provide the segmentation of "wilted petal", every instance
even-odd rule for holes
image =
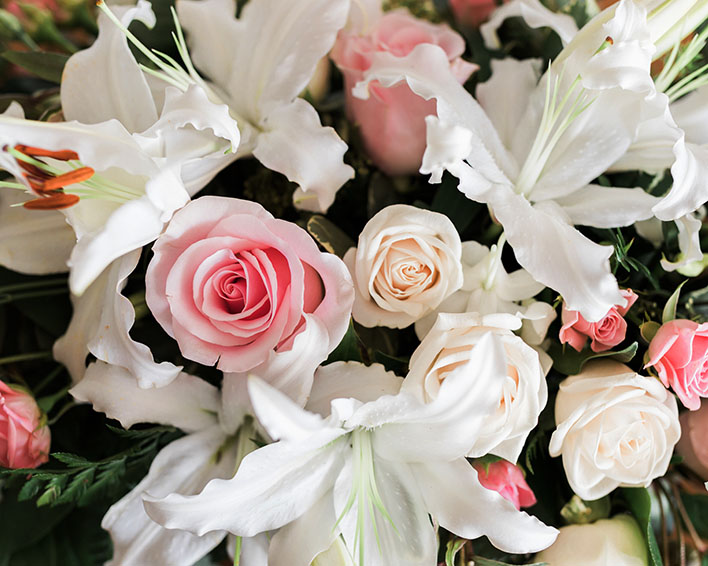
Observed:
[[[144,511],[143,495],[147,493],[157,497],[173,493],[191,494],[199,492],[207,482],[214,478],[232,476],[235,463],[235,456],[232,450],[222,451],[220,459],[213,458],[227,440],[219,426],[214,426],[197,433],[188,435],[167,445],[155,458],[146,477],[129,493],[109,509],[102,522],[102,527],[110,532],[115,553],[107,566],[122,566],[130,564],[158,564],[168,566],[190,566],[214,548],[225,536],[225,532],[213,532],[200,537],[184,531],[166,529],[151,520]]]
[[[509,553],[526,553],[539,551],[551,545],[559,534],[557,530],[544,524],[536,518],[516,509],[513,504],[505,499],[495,491],[484,488],[479,482],[476,471],[465,459],[458,459],[453,462],[418,464],[411,466],[429,512],[441,526],[463,538],[472,539],[485,535],[498,548]]]
[[[219,393],[216,388],[200,378],[181,372],[170,384],[160,388],[143,389],[138,386],[134,377],[123,368],[98,361],[89,365],[83,379],[69,391],[76,400],[92,403],[96,411],[103,412],[110,418],[118,420],[125,429],[137,423],[150,422],[171,425],[188,432],[201,430],[217,424],[216,416],[219,406]]]
[[[158,112],[149,87],[143,73],[130,50],[125,34],[103,13],[98,13],[99,34],[92,46],[71,56],[64,67],[61,85],[62,109],[66,120],[76,120],[85,124],[94,124],[116,118],[130,132],[140,132],[148,128],[157,120]],[[134,21],[140,21],[152,28],[156,20],[149,1],[139,0],[136,6],[111,5],[111,10],[126,28]]]
[[[551,11],[536,0],[514,0],[501,6],[494,11],[489,21],[479,27],[486,46],[491,49],[500,49],[501,45],[497,32],[507,18],[520,16],[532,28],[548,27],[557,33],[564,45],[569,43],[578,30],[577,25],[571,16]]]
[[[288,104],[282,104],[274,108],[263,120],[264,131],[258,137],[253,155],[267,167],[284,174],[293,182],[297,183],[302,191],[301,200],[294,203],[299,207],[309,210],[326,211],[332,203],[338,189],[348,180],[354,176],[354,170],[343,162],[343,156],[348,146],[343,142],[332,128],[322,127],[318,113],[310,104],[300,98]]]

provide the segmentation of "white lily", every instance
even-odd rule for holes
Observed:
[[[236,6],[234,0],[182,0],[176,4],[179,21],[175,16],[178,48],[186,69],[150,51],[136,40],[114,12],[103,5],[104,12],[117,26],[150,60],[157,69],[140,66],[132,58],[125,61],[132,76],[142,75],[142,98],[155,97],[142,71],[184,90],[196,85],[205,90],[214,103],[228,105],[232,117],[238,122],[243,137],[235,157],[253,155],[267,167],[283,174],[300,186],[295,195],[295,205],[312,210],[325,210],[332,204],[336,192],[355,172],[342,161],[347,146],[331,127],[322,127],[316,109],[298,96],[308,84],[320,59],[329,52],[338,31],[345,25],[350,0],[253,0],[244,7],[239,18],[235,18]],[[182,23],[188,35],[189,52],[182,31]]]
[[[523,320],[521,331],[522,338],[529,344],[536,346],[543,342],[548,327],[557,315],[552,305],[531,299],[545,288],[543,284],[537,283],[526,270],[520,269],[508,274],[502,262],[502,252],[506,241],[503,233],[498,242],[490,248],[474,241],[462,242],[463,285],[461,289],[442,302],[440,306],[431,314],[416,322],[415,327],[416,333],[421,340],[433,326],[439,313],[468,313],[475,312],[481,315],[504,313],[515,315]]]
[[[560,292],[568,304],[589,320],[599,320],[613,304],[624,303],[608,265],[613,248],[595,244],[573,228],[574,224],[606,228],[625,226],[652,216],[652,208],[659,200],[638,189],[600,187],[590,183],[627,151],[639,125],[653,109],[646,101],[653,89],[648,67],[654,48],[650,40],[644,9],[629,0],[623,0],[612,14],[597,25],[591,22],[583,40],[584,27],[562,52],[537,85],[533,62],[506,60],[494,62],[492,78],[478,88],[479,105],[442,67],[442,52],[434,46],[420,46],[405,58],[394,58],[382,53],[356,91],[366,97],[366,83],[376,79],[388,86],[405,78],[412,89],[423,98],[437,98],[438,118],[428,117],[428,144],[421,172],[432,174],[431,182],[439,181],[445,169],[460,179],[459,189],[469,198],[488,204],[503,227],[519,263],[539,282]]]
[[[489,537],[493,544],[509,552],[528,552],[550,545],[558,532],[515,508],[497,493],[480,487],[475,470],[463,457],[476,438],[469,438],[497,402],[506,371],[504,354],[499,343],[490,334],[482,339],[469,363],[446,378],[436,399],[426,405],[414,395],[400,390],[401,379],[375,365],[368,367],[353,362],[332,364],[319,369],[308,408],[331,414],[326,418],[304,411],[276,390],[254,377],[248,382],[253,406],[261,424],[277,442],[247,455],[233,480],[214,480],[196,497],[146,498],[146,508],[151,517],[169,528],[183,528],[198,534],[224,529],[244,537],[280,528],[270,541],[269,566],[307,566],[341,534],[352,560],[361,566],[435,565],[437,552],[435,534],[429,515],[440,525],[465,538]],[[469,381],[470,374],[484,378]]]
[[[217,546],[228,533],[222,531],[196,536],[186,531],[165,529],[147,516],[143,506],[143,495],[161,497],[172,493],[197,494],[211,479],[232,477],[244,455],[257,447],[251,440],[255,434],[250,418],[244,418],[243,400],[228,394],[220,395],[217,388],[196,377],[182,373],[170,384],[159,389],[139,389],[132,375],[123,369],[97,361],[89,367],[83,380],[70,391],[77,400],[91,402],[96,410],[118,420],[126,428],[140,422],[151,422],[175,426],[188,434],[163,448],[152,462],[149,472],[135,488],[109,509],[102,521],[102,527],[110,532],[115,552],[108,566],[135,564],[158,564],[168,566],[190,566]],[[240,540],[243,563],[249,566],[266,566],[262,536]]]

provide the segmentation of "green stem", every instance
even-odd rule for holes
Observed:
[[[59,364],[56,368],[49,373],[37,386],[33,388],[33,392],[36,398],[39,393],[57,377],[64,369],[63,365]]]
[[[2,286],[0,286],[0,295],[10,293],[16,291],[21,291],[27,289],[34,289],[59,285],[67,285],[67,277],[48,279],[38,281],[32,281]]]
[[[53,289],[24,293],[19,293],[15,295],[8,294],[0,295],[0,305],[10,303],[15,301],[45,297],[63,295],[69,292],[68,288],[64,287],[57,289]]]
[[[52,419],[48,421],[48,426],[52,426],[67,412],[72,408],[79,405],[72,399],[63,406],[59,411]]]
[[[40,352],[34,352],[22,354],[18,354],[11,356],[0,358],[0,366],[15,363],[44,359],[52,357],[52,351],[42,351]]]

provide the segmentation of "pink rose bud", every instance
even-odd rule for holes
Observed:
[[[440,46],[447,53],[453,73],[460,83],[464,83],[476,67],[460,58],[465,48],[464,39],[447,25],[435,24],[416,18],[403,9],[385,13],[365,35],[344,31],[340,33],[330,56],[344,76],[347,112],[350,119],[358,125],[368,155],[376,165],[389,175],[398,175],[414,173],[419,169],[426,144],[426,131],[425,116],[437,114],[435,100],[427,101],[413,93],[404,82],[389,88],[383,88],[376,80],[369,85],[370,97],[366,100],[355,98],[351,89],[362,79],[376,52],[387,52],[399,57],[407,56],[418,44],[432,44]]]
[[[477,470],[480,484],[487,489],[496,491],[503,497],[512,503],[518,510],[523,507],[528,507],[533,506],[536,502],[535,496],[525,480],[524,474],[520,468],[513,464],[505,460],[499,460],[486,465],[480,462],[473,463],[473,467]]]
[[[457,22],[461,25],[471,27],[477,27],[484,22],[497,7],[497,2],[494,0],[450,0],[450,6]]]
[[[648,351],[649,361],[645,367],[654,367],[664,387],[670,387],[678,396],[685,407],[696,411],[700,406],[700,397],[708,397],[708,323],[700,324],[686,319],[675,319],[662,325],[650,343]]]
[[[705,441],[708,436],[708,401],[695,411],[687,411],[682,413],[680,417],[681,431],[681,437],[676,447],[676,451],[683,459],[683,463],[689,468],[699,475],[704,480],[708,480],[708,443]]]
[[[0,466],[13,469],[22,468],[35,468],[48,460],[50,441],[51,437],[49,427],[42,423],[42,414],[34,398],[28,393],[22,390],[12,388],[0,380]]]
[[[622,307],[618,305],[613,306],[602,319],[596,322],[589,322],[582,317],[579,312],[570,310],[563,304],[562,315],[563,325],[560,330],[559,337],[562,344],[567,343],[577,351],[582,351],[589,337],[592,341],[591,346],[592,351],[597,352],[607,351],[622,342],[625,338],[627,326],[624,316],[637,299],[637,295],[630,289],[620,291],[627,302],[626,306]]]

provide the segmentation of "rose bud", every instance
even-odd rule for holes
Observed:
[[[526,482],[523,472],[519,467],[505,460],[498,460],[487,464],[480,462],[474,462],[473,467],[477,470],[479,480],[483,487],[497,492],[510,502],[513,503],[517,510],[527,507],[533,506],[536,502],[536,498],[532,491]]]
[[[35,468],[48,461],[51,436],[49,428],[44,421],[42,413],[32,395],[22,389],[11,387],[0,380],[0,466],[13,469],[22,468]]]

